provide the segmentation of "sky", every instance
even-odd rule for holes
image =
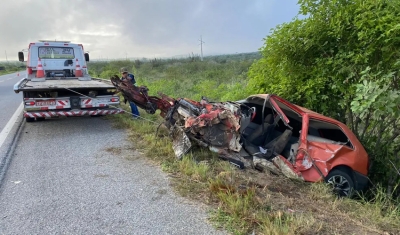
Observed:
[[[183,56],[193,53],[200,54],[200,35],[204,41],[203,50],[203,55],[227,54],[257,51],[263,44],[263,39],[269,34],[270,30],[279,24],[291,21],[298,12],[297,0],[124,0],[14,0],[12,1],[2,1],[0,9],[0,60],[5,60],[7,55],[8,60],[17,60],[17,53],[23,49],[27,49],[30,42],[41,40],[66,40],[75,43],[82,43],[85,49],[90,55],[91,60],[95,59],[140,58]]]

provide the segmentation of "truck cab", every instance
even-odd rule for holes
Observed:
[[[90,80],[90,76],[89,76],[86,62],[89,61],[89,54],[84,52],[83,44],[75,44],[68,41],[55,41],[39,40],[39,42],[31,43],[29,45],[26,65],[28,78],[34,81],[45,81],[45,78],[39,78],[36,74],[38,70],[39,59],[40,60],[43,68],[45,77],[51,78],[52,77],[76,77],[76,69],[78,65],[83,75],[79,80]],[[18,52],[19,61],[24,62],[24,52]]]

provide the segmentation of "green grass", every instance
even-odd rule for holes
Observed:
[[[0,70],[0,75],[5,75],[13,73],[19,71],[23,70],[21,69],[17,69],[19,68],[15,69],[11,69],[5,70]]]
[[[181,195],[204,203],[211,206],[210,220],[215,227],[225,229],[233,234],[248,234],[254,231],[258,234],[378,234],[384,231],[395,232],[400,231],[400,226],[398,222],[400,218],[399,207],[382,189],[376,190],[377,196],[372,200],[360,200],[338,199],[333,196],[325,185],[301,183],[284,178],[252,171],[240,171],[224,161],[219,160],[215,154],[204,149],[194,149],[181,160],[177,160],[174,155],[171,142],[165,128],[160,128],[156,136],[157,125],[144,120],[131,120],[128,114],[108,116],[117,128],[126,128],[129,136],[136,148],[170,175],[172,184],[177,192]],[[141,110],[142,116],[154,122],[161,122],[161,118],[156,115],[150,115]],[[129,111],[127,105],[122,106]]]
[[[200,99],[203,94],[211,100],[230,100],[241,99],[247,95],[243,92],[247,84],[247,71],[254,60],[260,57],[256,54],[245,54],[241,56],[237,55],[234,60],[228,56],[206,58],[203,62],[196,60],[192,61],[188,59],[176,60],[151,60],[150,62],[120,61],[115,61],[108,63],[102,63],[90,62],[88,65],[91,75],[95,77],[108,78],[115,74],[119,74],[120,67],[127,67],[135,76],[138,85],[146,85],[150,90],[150,95],[156,95],[160,91],[168,95],[176,97],[185,97],[193,99]]]
[[[210,206],[210,220],[216,227],[225,229],[233,234],[269,234],[386,234],[400,234],[400,205],[380,187],[374,189],[375,195],[368,200],[363,196],[361,200],[339,199],[333,196],[325,184],[310,184],[291,180],[266,173],[261,173],[254,170],[238,170],[226,162],[219,160],[216,154],[202,148],[194,148],[181,160],[177,160],[172,149],[172,143],[165,128],[161,127],[156,135],[157,123],[163,122],[158,113],[151,115],[140,109],[142,117],[148,120],[131,120],[128,114],[109,116],[116,128],[126,128],[130,140],[134,143],[136,148],[150,160],[159,165],[170,177],[175,190],[182,196],[198,201]],[[232,98],[239,99],[247,95],[241,92],[246,83],[245,67],[250,65],[253,58],[247,60],[219,61],[210,59],[203,62],[186,60],[159,61],[142,63],[125,61],[111,63],[103,65],[102,75],[118,73],[118,68],[124,66],[132,66],[139,84],[148,86],[152,94],[160,91],[174,97],[185,97],[197,99],[204,95],[216,100]],[[131,111],[127,105],[122,105],[126,110]]]
[[[24,70],[26,65],[20,62],[3,62],[1,63],[0,64],[0,75],[4,75],[19,71]]]

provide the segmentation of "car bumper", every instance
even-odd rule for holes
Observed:
[[[358,172],[354,171],[354,186],[357,191],[361,191],[367,188],[368,184],[369,186],[370,179],[366,176]]]

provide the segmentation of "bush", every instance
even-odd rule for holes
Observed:
[[[338,1],[300,0],[300,14],[307,17],[302,19],[297,17],[291,22],[280,25],[273,29],[270,35],[266,37],[264,45],[261,49],[262,58],[253,64],[249,72],[248,93],[276,93],[295,103],[339,120],[347,124],[364,144],[372,161],[371,177],[373,182],[387,186],[388,191],[400,182],[400,174],[397,169],[400,164],[400,106],[400,81],[399,77],[400,55],[400,2],[385,0],[356,0]]]

